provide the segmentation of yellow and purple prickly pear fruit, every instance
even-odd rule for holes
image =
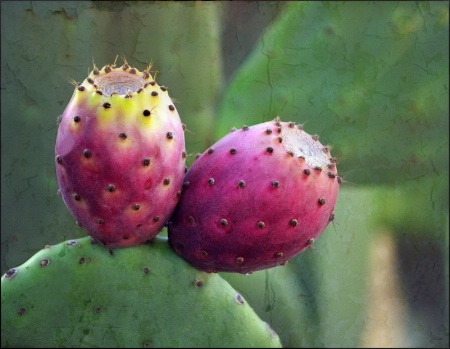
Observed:
[[[125,60],[123,66],[107,65],[100,70],[95,67],[83,82],[77,84],[71,100],[58,120],[58,131],[55,149],[56,172],[60,193],[66,205],[78,224],[91,236],[109,248],[138,245],[156,236],[161,230],[171,215],[178,201],[185,171],[185,149],[184,126],[166,88],[157,84],[149,71],[150,67],[143,71],[130,67]]]
[[[334,210],[341,181],[336,168],[336,161],[330,154],[330,147],[321,145],[317,135],[311,135],[304,131],[302,125],[276,120],[236,130],[222,138],[196,159],[185,176],[184,190],[168,226],[168,238],[173,249],[186,260],[196,267],[207,272],[228,272],[247,273],[285,264],[288,260],[312,245],[334,218]]]

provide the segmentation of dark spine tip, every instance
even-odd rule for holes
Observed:
[[[116,188],[113,184],[109,184],[107,187],[107,189],[109,192],[113,192],[117,189]]]
[[[84,149],[83,152],[83,154],[85,158],[90,158],[91,156],[92,155],[90,150],[88,149]]]
[[[279,181],[275,181],[277,180],[273,181],[272,182],[272,187],[277,188],[279,188],[280,184]]]
[[[50,259],[46,258],[45,258],[41,260],[40,263],[41,266],[44,267],[50,264]]]
[[[76,121],[76,123],[80,122],[81,119],[80,116],[77,115],[76,117],[75,115],[73,119],[75,123]]]
[[[58,155],[56,157],[56,161],[58,164],[62,164],[63,160],[62,162],[62,157]]]
[[[111,68],[108,66],[106,66],[104,70],[106,74],[107,73],[110,73],[111,72]]]
[[[166,185],[169,185],[170,183],[170,179],[169,178],[165,178],[163,182],[165,186]]]
[[[244,125],[242,129],[244,131],[248,131],[249,130],[249,126],[245,125]]]
[[[220,221],[220,225],[223,227],[228,226],[228,221],[225,219],[221,219]]]
[[[334,178],[337,176],[333,173],[329,171],[327,172],[329,173],[327,173],[329,177],[333,179]]]
[[[242,264],[244,262],[244,258],[242,257],[237,257],[235,261],[236,261],[237,264]]]
[[[329,220],[330,222],[334,221],[335,218],[335,214],[332,212],[330,215]]]
[[[272,130],[270,129],[266,129],[265,133],[266,131],[266,134],[270,134],[268,135],[272,134]]]
[[[263,229],[265,227],[265,223],[262,221],[260,221],[257,223],[258,227],[258,228]]]
[[[94,84],[94,80],[93,79],[88,77],[87,80],[87,82],[93,85]]]
[[[216,182],[215,181],[214,178],[210,178],[208,181],[209,184],[212,185]]]
[[[132,206],[133,210],[137,211],[138,210],[140,209],[140,205],[138,204],[133,204]]]
[[[174,137],[174,136],[173,132],[168,132],[166,136],[168,139],[173,139]]]
[[[240,180],[238,183],[238,187],[240,188],[244,188],[246,186],[246,182],[244,180]]]
[[[298,225],[298,221],[297,219],[293,219],[290,221],[290,224],[292,227],[296,227]]]
[[[308,169],[304,169],[303,172],[305,175],[310,175],[311,173],[312,172]]]
[[[144,110],[143,113],[143,115],[147,117],[148,116],[150,116],[151,112],[148,110]]]
[[[215,151],[213,150],[215,149],[212,148],[208,149],[207,153],[208,151],[208,154],[211,154]]]
[[[74,195],[73,193],[73,199],[76,201],[80,201],[81,199],[80,195],[79,195],[75,193]]]
[[[119,134],[119,138],[124,139],[128,138],[127,137],[127,134],[123,132]]]
[[[152,91],[151,94],[153,96],[158,96],[158,92],[156,91]]]
[[[174,111],[175,109],[176,108],[172,105],[170,105],[168,106],[169,110]]]
[[[78,89],[78,91],[85,91],[85,87],[83,86],[79,86]]]
[[[320,197],[318,201],[320,205],[324,205],[325,203],[325,198],[321,197]]]
[[[12,268],[8,270],[5,274],[5,279],[8,279],[9,280],[16,276],[19,271],[17,268]]]
[[[163,86],[160,86],[161,91],[166,92],[167,91],[167,87]]]
[[[106,109],[111,108],[111,104],[106,102],[106,103],[103,104],[103,107]]]
[[[312,135],[311,137],[314,141],[318,141],[319,140],[319,136],[317,135]]]
[[[231,148],[230,150],[230,154],[235,155],[237,152],[238,151],[234,148]]]
[[[150,159],[146,158],[147,159],[143,159],[142,162],[143,166],[149,166],[150,164]]]
[[[104,220],[102,219],[98,219],[97,222],[100,226],[101,225],[104,223]]]
[[[136,74],[136,69],[135,68],[131,68],[129,72],[131,74]]]
[[[322,167],[318,166],[316,166],[315,165],[314,170],[318,171],[322,171]]]
[[[273,153],[273,148],[271,147],[267,147],[266,150],[268,153]]]

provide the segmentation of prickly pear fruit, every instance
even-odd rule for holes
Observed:
[[[149,244],[114,250],[112,255],[89,237],[72,240],[44,248],[19,267],[9,270],[1,279],[1,347],[88,347],[121,348],[230,347],[280,347],[279,336],[257,316],[253,309],[242,296],[218,275],[204,273],[194,268],[177,256],[168,245],[167,238],[157,236]]]
[[[123,66],[107,65],[99,70],[95,67],[86,79],[76,87],[72,97],[64,112],[58,119],[59,124],[55,149],[56,170],[60,193],[66,205],[78,224],[90,235],[109,248],[130,246],[142,243],[158,234],[172,213],[178,200],[185,171],[185,151],[184,126],[166,88],[157,84],[149,71],[149,67],[143,72],[131,67],[125,62]]]
[[[185,176],[184,190],[168,226],[168,238],[173,249],[194,266],[206,272],[232,272],[247,273],[285,264],[289,259],[311,246],[334,218],[334,209],[341,180],[337,173],[336,161],[330,154],[330,147],[321,145],[316,134],[312,136],[303,130],[303,126],[276,120],[236,130],[225,136],[197,158]]]

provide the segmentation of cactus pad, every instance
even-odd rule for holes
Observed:
[[[11,269],[1,277],[1,300],[2,308],[1,347],[225,347],[281,347],[280,341],[276,333],[257,316],[245,299],[217,274],[209,274],[197,270],[176,255],[170,248],[166,238],[157,236],[150,242],[139,246],[110,250],[88,237],[68,241],[44,248],[19,267]]]

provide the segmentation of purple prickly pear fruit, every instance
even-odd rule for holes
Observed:
[[[316,135],[311,136],[303,130],[302,125],[276,120],[236,130],[225,136],[197,158],[186,174],[181,198],[169,222],[168,237],[172,248],[181,256],[197,268],[207,272],[229,272],[246,273],[283,265],[291,258],[311,246],[334,218],[334,210],[341,180],[337,172],[335,159],[330,156],[330,147],[321,145]]]
[[[110,248],[138,245],[156,236],[161,230],[171,215],[178,201],[185,171],[185,151],[184,128],[166,88],[157,84],[149,71],[150,67],[143,71],[131,67],[125,62],[123,66],[107,65],[100,69],[95,68],[82,83],[77,84],[71,99],[64,112],[58,119],[59,123],[55,149],[56,172],[61,196],[79,226],[95,239]]]

